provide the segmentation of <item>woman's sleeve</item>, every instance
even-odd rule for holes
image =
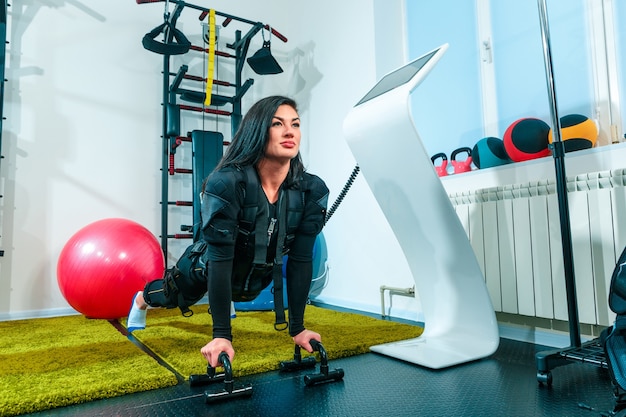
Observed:
[[[288,305],[289,309],[289,332],[291,336],[295,336],[305,329],[304,322],[304,313],[312,279],[313,247],[317,236],[324,226],[328,199],[328,189],[322,180],[312,175],[308,183],[309,188],[305,192],[305,204],[302,219],[289,252],[286,268]]]
[[[233,263],[232,259],[227,261],[209,261],[207,264],[207,270],[208,280],[207,285],[209,302],[213,325],[212,330],[213,338],[224,338],[232,341],[232,330],[230,318],[230,312],[232,289],[231,276]]]

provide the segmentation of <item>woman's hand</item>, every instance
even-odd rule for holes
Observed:
[[[215,368],[223,364],[219,364],[219,356],[221,352],[226,352],[232,364],[235,353],[230,340],[223,338],[215,338],[201,349],[201,353],[207,361],[211,367]]]
[[[306,329],[301,332],[295,336],[293,338],[294,343],[304,349],[309,353],[313,353],[313,349],[310,344],[310,339],[314,339],[321,343],[321,336],[317,333]]]

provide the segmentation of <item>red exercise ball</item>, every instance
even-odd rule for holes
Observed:
[[[158,241],[150,231],[138,223],[126,219],[112,218],[94,222],[84,227],[71,237],[62,250],[57,265],[57,279],[62,295],[73,308],[87,317],[95,319],[117,319],[127,315],[135,294],[144,287],[147,282],[162,277],[165,269],[165,262],[162,250]]]
[[[523,118],[517,120],[510,125],[505,132],[503,139],[505,149],[511,160],[518,162],[549,156],[551,152],[549,148],[548,136],[550,129],[549,125],[540,119],[532,118]]]

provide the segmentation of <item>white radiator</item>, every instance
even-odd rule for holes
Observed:
[[[449,196],[465,229],[485,277],[487,287],[496,311],[551,319],[568,320],[560,225],[555,179],[456,193]],[[608,291],[613,270],[617,259],[626,245],[626,168],[575,176],[567,180],[575,276],[579,318],[581,323],[607,326],[613,323],[614,315],[608,305]]]

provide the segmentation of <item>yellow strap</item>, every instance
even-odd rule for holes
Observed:
[[[206,89],[205,99],[204,106],[211,106],[212,91],[214,74],[215,48],[216,39],[215,32],[215,10],[210,8],[208,16],[209,34],[208,38],[209,48],[207,60],[208,65],[207,66]]]

